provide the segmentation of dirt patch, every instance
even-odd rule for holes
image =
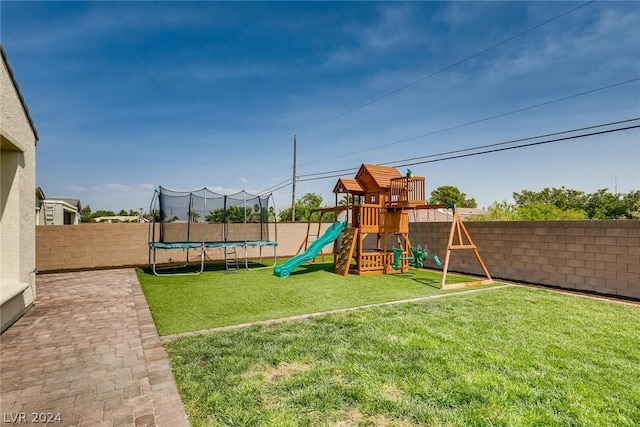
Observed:
[[[342,419],[335,424],[336,427],[411,427],[414,425],[404,420],[394,420],[384,415],[366,416],[357,410],[353,409],[343,413]]]
[[[272,367],[265,370],[252,369],[243,374],[243,377],[248,378],[258,376],[262,377],[263,382],[267,384],[290,376],[296,373],[308,371],[313,368],[314,365],[297,362],[291,363],[282,363],[276,367]]]
[[[413,425],[407,421],[401,420],[394,420],[387,417],[383,415],[377,415],[369,418],[368,421],[367,425],[379,427],[410,427]]]
[[[363,419],[364,415],[357,410],[353,409],[354,410],[346,411],[343,415],[342,420],[338,421],[335,425],[337,427],[352,427],[361,425],[360,423]]]
[[[397,402],[403,399],[405,395],[404,396],[404,392],[396,387],[387,385],[382,390],[382,395],[387,399]]]

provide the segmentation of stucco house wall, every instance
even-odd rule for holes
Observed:
[[[4,48],[0,45],[1,60],[0,73],[0,315],[2,332],[31,307],[35,298],[35,169],[35,150],[38,139],[38,135],[8,60]]]

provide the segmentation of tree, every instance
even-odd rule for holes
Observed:
[[[590,218],[595,219],[611,219],[632,218],[633,206],[631,192],[627,199],[624,195],[612,194],[606,189],[601,189],[588,195],[586,203],[586,210]]]
[[[629,218],[634,219],[640,219],[640,191],[633,191],[625,196],[625,202],[628,207],[628,214]]]
[[[351,194],[344,194],[338,203],[339,206],[346,206],[353,203],[353,195]]]
[[[564,187],[558,188],[545,188],[539,192],[524,190],[520,193],[514,192],[513,197],[518,206],[522,206],[533,203],[544,203],[553,205],[562,210],[566,210],[570,209],[577,210],[584,210],[587,197],[583,191],[568,189]]]
[[[487,214],[479,216],[470,217],[469,220],[488,221],[515,221],[513,220],[528,221],[559,220],[573,220],[586,219],[587,215],[583,210],[569,209],[563,210],[552,204],[540,202],[533,202],[522,205],[512,204],[504,200],[501,202],[495,202],[487,208]]]
[[[228,206],[226,212],[226,221],[229,223],[241,223],[248,222],[252,222],[253,210],[249,207],[232,206]]]
[[[113,211],[105,210],[98,210],[90,216],[94,219],[98,217],[109,216],[116,216],[116,215]]]
[[[165,211],[156,209],[154,209],[150,212],[150,216],[154,222],[162,222],[166,221],[167,217],[167,215]]]
[[[534,202],[521,206],[517,207],[516,212],[518,219],[524,221],[562,220],[574,220],[587,219],[587,215],[583,210],[573,209],[561,209],[554,205],[549,203],[538,202]]]
[[[474,198],[466,199],[466,194],[461,192],[456,186],[445,185],[447,186],[441,186],[432,191],[429,203],[434,204],[454,204],[458,207],[471,208],[475,208],[478,206]]]
[[[518,207],[524,207],[534,205],[534,207],[527,208],[529,213],[537,216],[532,212],[545,208],[548,214],[553,216],[552,211],[540,205],[553,205],[561,211],[566,212],[565,216],[573,218],[604,219],[616,219],[633,218],[640,202],[640,191],[632,191],[626,194],[613,194],[606,188],[600,189],[593,193],[586,193],[582,191],[562,188],[545,188],[539,192],[527,190],[512,193]]]
[[[499,202],[496,201],[486,209],[487,214],[469,216],[467,221],[510,221],[519,220],[516,205],[509,203],[506,199]]]
[[[562,188],[545,188],[540,191],[525,190],[512,193],[516,204],[511,204],[506,201],[496,202],[489,207],[486,215],[474,218],[476,220],[569,220],[592,219],[627,219],[640,218],[640,190],[632,191],[626,194],[613,194],[606,188],[600,189],[593,193],[586,193],[582,191]]]
[[[225,212],[223,208],[219,208],[211,211],[209,213],[206,217],[205,220],[209,223],[224,223],[225,221]]]
[[[306,193],[303,197],[297,200],[295,204],[295,221],[306,221],[308,220],[312,210],[320,208],[322,203],[322,196],[315,193]],[[290,208],[286,208],[280,211],[280,221],[291,221],[292,213]],[[318,218],[320,214],[316,214],[312,217]]]
[[[270,206],[267,213],[267,218],[268,222],[275,222],[276,218],[276,214],[275,210],[273,206]]]
[[[271,222],[275,222],[276,216],[273,206],[270,206],[268,209],[264,207],[263,206],[255,216],[255,222],[260,222],[264,223]]]
[[[211,211],[209,213],[206,217],[206,221],[210,223],[244,223],[246,217],[246,222],[259,222],[259,212],[255,212],[253,208],[247,207],[233,206],[229,206],[226,211],[222,208]]]
[[[81,209],[80,216],[80,222],[85,223],[94,222],[94,218],[92,214],[90,205],[86,205]]]

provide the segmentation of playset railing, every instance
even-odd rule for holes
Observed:
[[[380,205],[356,205],[354,209],[353,225],[361,228],[363,232],[375,231],[379,228],[380,214]]]
[[[389,200],[387,201],[387,205],[392,207],[397,206],[405,206],[416,205],[425,203],[425,177],[399,177],[390,180],[390,187]]]
[[[365,273],[369,271],[373,272],[376,271],[380,271],[383,269],[393,261],[393,254],[388,252],[387,253],[379,252],[369,252],[367,253],[363,253],[360,258],[360,266],[359,270],[361,273]]]

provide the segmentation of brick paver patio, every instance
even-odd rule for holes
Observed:
[[[168,361],[134,270],[123,269],[39,275],[37,279],[36,306],[0,337],[0,403],[2,410],[2,425],[121,426],[189,426]]]

